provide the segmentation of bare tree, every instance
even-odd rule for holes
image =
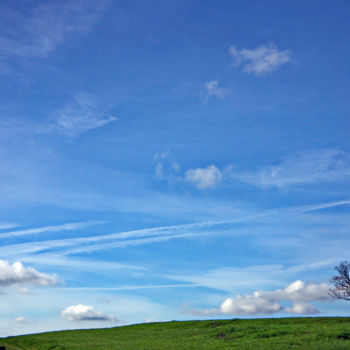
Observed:
[[[329,295],[337,299],[350,300],[350,278],[349,274],[350,270],[350,264],[346,261],[342,261],[339,265],[334,267],[334,270],[337,271],[337,275],[331,278],[330,282],[334,284],[334,288],[329,289]]]

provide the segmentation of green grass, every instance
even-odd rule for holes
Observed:
[[[99,329],[64,331],[4,338],[0,339],[0,345],[6,346],[6,350],[30,349],[37,350],[76,350],[80,349],[89,350],[154,350],[163,349],[167,350],[198,349],[202,350],[235,349],[252,349],[256,350],[265,349],[306,349],[310,350],[350,349],[350,318],[285,318],[281,319],[257,319],[243,320],[239,319],[207,321],[192,321],[140,324],[136,325],[104,329]]]

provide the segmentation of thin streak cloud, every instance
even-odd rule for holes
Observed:
[[[69,223],[65,224],[52,226],[46,226],[42,227],[23,230],[13,231],[2,233],[0,235],[0,239],[3,238],[11,238],[19,236],[24,236],[28,235],[45,233],[50,232],[56,232],[65,231],[76,230],[84,228],[95,225],[105,224],[107,222],[103,221],[89,221],[85,222]]]
[[[60,288],[61,290],[68,291],[87,291],[91,290],[96,291],[113,291],[134,290],[150,289],[175,288],[191,288],[200,287],[203,285],[199,284],[190,284],[186,283],[188,284],[175,284],[153,285],[145,285],[133,286],[111,287],[87,287],[65,288]]]
[[[350,204],[350,200],[344,200],[342,201],[325,203],[314,205],[286,208],[282,208],[264,211],[250,216],[228,220],[202,222],[198,223],[168,226],[137,230],[87,237],[73,238],[53,240],[7,245],[0,248],[0,253],[5,257],[17,256],[20,254],[31,254],[39,252],[43,252],[49,249],[61,250],[63,254],[70,254],[95,251],[154,243],[179,238],[185,238],[219,234],[226,234],[228,230],[193,231],[196,229],[202,229],[211,228],[221,225],[238,223],[253,220],[260,217],[269,216],[285,213],[309,212],[337,206]],[[109,241],[105,243],[97,244],[102,241]]]

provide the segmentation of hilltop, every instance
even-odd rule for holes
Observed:
[[[224,349],[314,349],[320,350],[325,349],[350,349],[350,318],[337,317],[331,318],[316,317],[310,318],[251,319],[247,320],[238,319],[226,320],[190,321],[176,321],[160,323],[151,323],[111,328],[82,330],[62,331],[12,337],[0,339],[0,345],[6,346],[6,350],[47,350],[51,349],[58,350],[101,350],[118,349],[122,350],[199,349],[209,349],[213,350]]]

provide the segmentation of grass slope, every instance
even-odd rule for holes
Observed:
[[[282,319],[257,319],[243,320],[239,319],[207,321],[191,321],[141,324],[114,328],[66,331],[54,332],[5,338],[0,339],[0,345],[6,346],[6,350],[30,349],[41,350],[93,350],[152,350],[163,349],[170,350],[175,349],[179,350],[186,349],[210,349],[214,350],[223,349],[306,349],[310,350],[315,349],[319,350],[326,349],[350,349],[350,318],[286,318]]]

